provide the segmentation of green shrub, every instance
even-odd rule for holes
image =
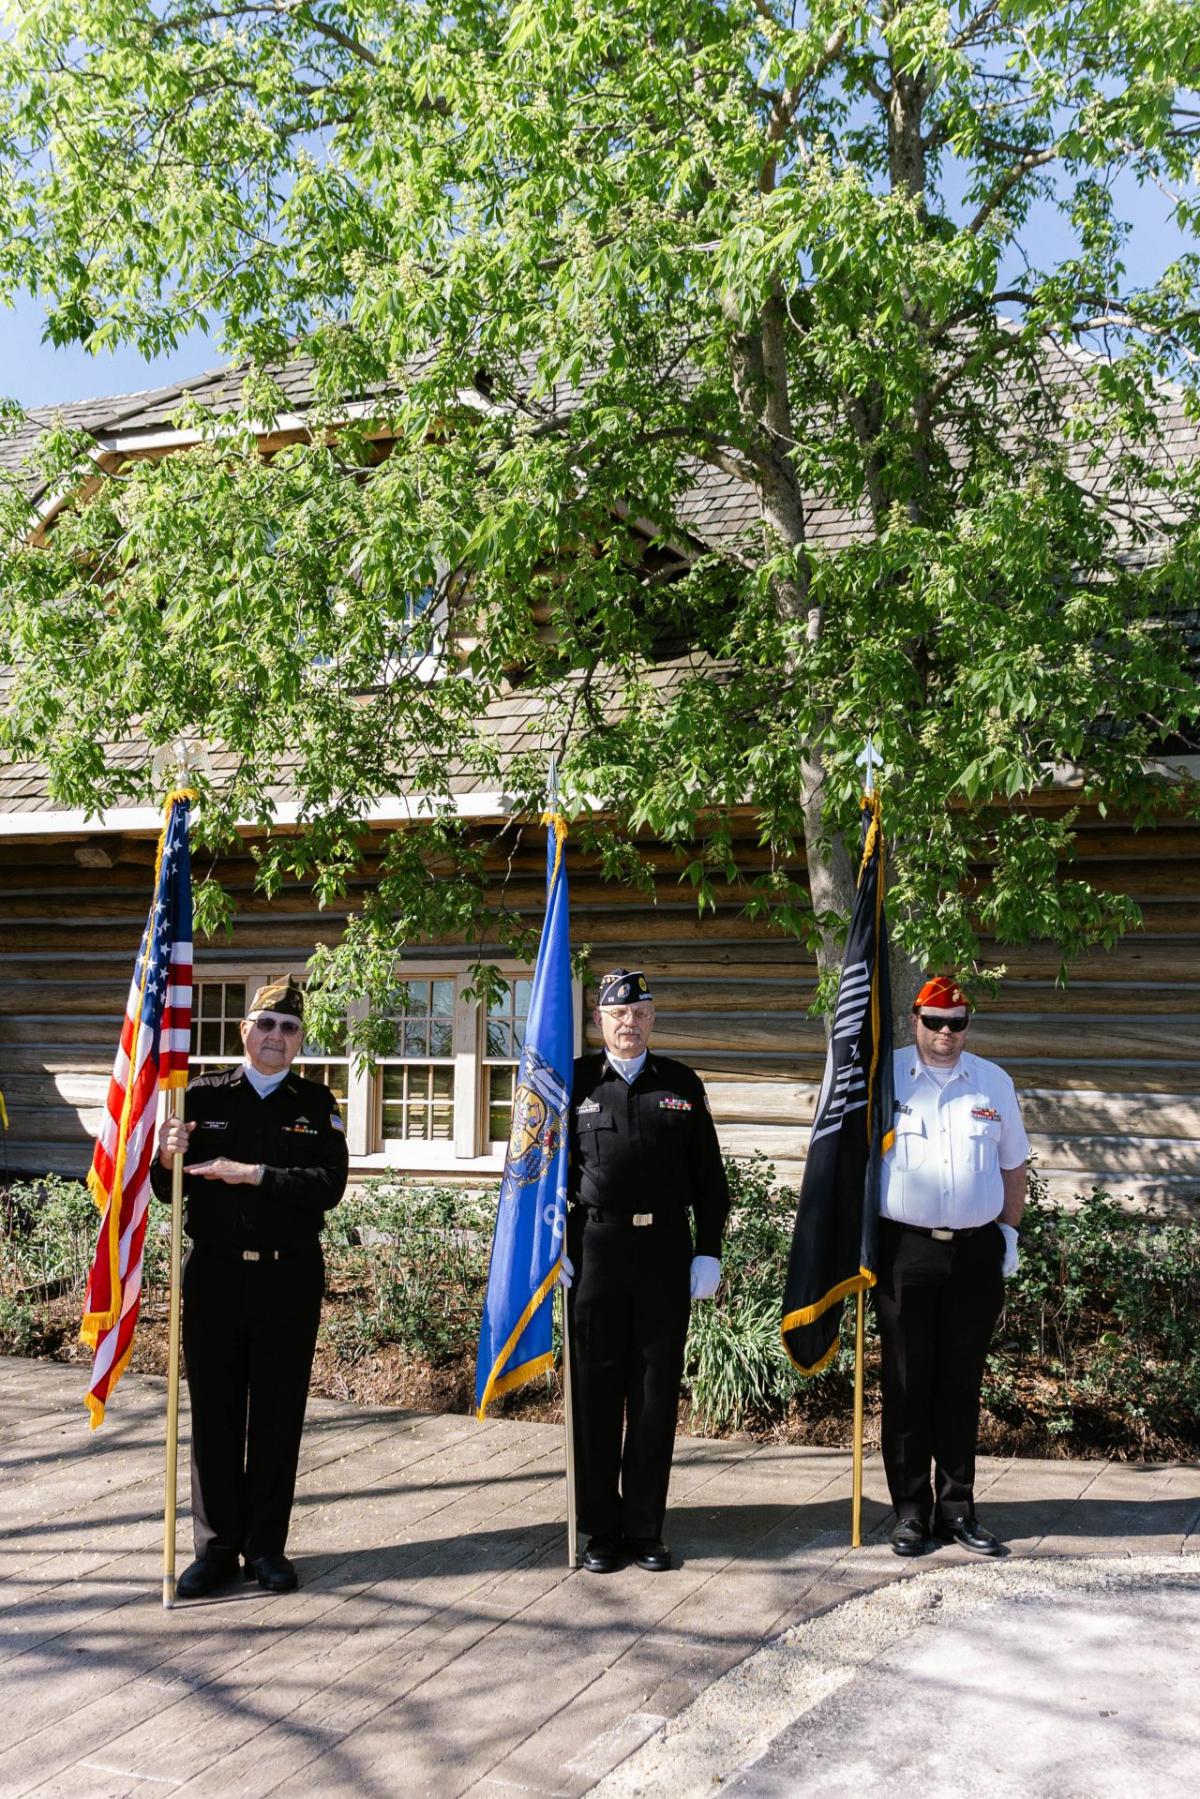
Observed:
[[[1034,1172],[1021,1235],[1021,1261],[1017,1275],[1006,1284],[1006,1305],[994,1342],[984,1400],[1002,1417],[1020,1415],[1020,1376],[1035,1367],[1054,1377],[1061,1400],[1047,1429],[1064,1437],[1087,1421],[1089,1438],[1110,1434],[1113,1447],[1193,1448],[1200,1440],[1200,1221],[1166,1219],[1125,1210],[1103,1189],[1096,1189],[1072,1212],[1050,1207],[1044,1183]]]
[[[96,1248],[99,1215],[88,1190],[79,1182],[48,1175],[40,1181],[14,1183],[0,1197],[0,1294],[11,1297],[29,1290],[82,1293]]]
[[[705,1431],[737,1430],[783,1413],[794,1389],[796,1377],[779,1335],[782,1273],[786,1268],[796,1207],[795,1193],[772,1185],[773,1170],[760,1154],[748,1162],[726,1161],[731,1190],[731,1208],[722,1249],[722,1281],[715,1299],[693,1305],[685,1356],[684,1382],[695,1425]]]
[[[333,1287],[348,1301],[327,1322],[326,1335],[344,1361],[352,1363],[386,1344],[395,1344],[439,1367],[475,1353],[494,1221],[495,1195],[381,1180],[357,1184],[330,1216],[326,1237]]]

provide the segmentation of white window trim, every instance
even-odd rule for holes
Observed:
[[[346,1135],[353,1173],[400,1171],[418,1173],[499,1175],[503,1171],[505,1144],[492,1145],[485,1138],[485,1013],[481,1002],[463,997],[471,979],[465,962],[428,958],[404,962],[397,972],[398,979],[454,978],[455,988],[452,1046],[454,1069],[455,1134],[453,1142],[390,1141],[386,1150],[379,1145],[379,1071],[363,1069],[354,1056],[313,1058],[346,1062],[347,1103]],[[245,981],[248,1000],[259,986],[295,971],[295,958],[290,962],[219,962],[209,966],[198,956],[192,973],[195,983]],[[581,1054],[583,1041],[582,983],[572,976],[574,1054]],[[532,965],[509,959],[495,963],[502,977],[530,976]],[[348,1018],[362,1017],[363,1002],[353,1003]]]

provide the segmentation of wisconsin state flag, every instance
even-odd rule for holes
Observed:
[[[881,1158],[893,1143],[893,1070],[888,942],[884,904],[884,839],[879,795],[863,797],[863,841],[860,867],[823,1079],[805,1163],[783,1303],[782,1336],[790,1358],[803,1374],[815,1374],[827,1366],[837,1351],[841,1301],[875,1283],[877,1222]]]

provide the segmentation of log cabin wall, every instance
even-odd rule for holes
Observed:
[[[1016,1081],[1038,1164],[1059,1199],[1099,1181],[1136,1201],[1189,1209],[1200,1197],[1200,825],[1179,821],[1140,834],[1084,811],[1076,860],[1098,884],[1132,893],[1144,910],[1145,926],[1113,950],[1076,964],[1066,990],[1055,987],[1058,959],[1050,946],[988,952],[1010,970],[997,1001],[984,1004],[971,1032],[971,1049],[1000,1061]],[[88,1165],[152,877],[154,845],[149,835],[101,833],[0,839],[0,1081],[8,1106],[7,1158],[11,1169],[81,1175]],[[694,1065],[708,1082],[722,1143],[735,1156],[764,1151],[783,1182],[798,1183],[823,1060],[822,1026],[808,1016],[816,968],[801,948],[742,917],[739,893],[722,891],[717,910],[701,917],[664,853],[656,899],[606,882],[577,850],[571,850],[572,942],[590,945],[590,975],[623,961],[651,971],[658,1004],[657,1045]],[[250,849],[214,869],[236,896],[234,937],[196,944],[196,978],[213,980],[251,965],[300,968],[315,943],[337,940],[342,918],[297,887],[270,902],[254,892]],[[508,870],[507,903],[539,916],[545,853],[539,833],[528,831]],[[467,956],[458,944],[413,948],[422,968],[452,968]],[[374,845],[368,842],[348,910],[370,889]],[[590,980],[583,989],[584,1043],[595,1046]],[[358,1170],[381,1166],[379,1154],[358,1155]]]

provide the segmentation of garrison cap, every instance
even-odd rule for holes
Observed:
[[[290,974],[284,978],[266,983],[255,992],[247,1014],[251,1018],[262,1011],[272,1011],[284,1016],[290,1016],[303,1021],[304,992]]]
[[[653,997],[645,974],[641,971],[632,971],[620,967],[601,976],[596,1004],[600,1008],[651,1001]]]
[[[914,1012],[927,1007],[937,1009],[952,1009],[965,1006],[970,1011],[970,1002],[953,977],[945,976],[935,976],[926,980],[917,995],[913,1007]]]

